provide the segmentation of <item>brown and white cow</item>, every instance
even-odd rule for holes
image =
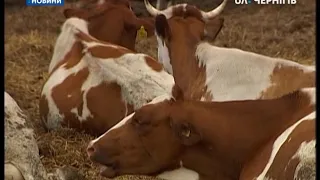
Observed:
[[[100,41],[89,35],[87,23],[85,20],[73,17],[66,20],[61,29],[61,32],[56,42],[56,48],[53,55],[57,61],[43,87],[39,106],[41,119],[47,129],[56,129],[62,126],[83,130],[93,134],[102,134],[107,130],[136,109],[142,106],[153,99],[163,94],[170,93],[174,82],[173,77],[164,70],[162,65],[150,56],[144,54],[136,53],[126,48],[113,44]]]
[[[94,37],[102,41],[108,42],[122,46],[134,51],[135,50],[135,46],[137,30],[143,26],[147,32],[147,34],[149,37],[154,35],[154,18],[147,17],[145,18],[138,18],[131,9],[130,4],[128,0],[108,0],[100,2],[101,1],[93,2],[89,1],[85,3],[81,2],[82,3],[79,7],[69,8],[65,9],[63,13],[66,18],[77,17],[86,20],[88,24],[89,33]],[[63,41],[60,39],[61,43],[56,43],[54,50],[54,55],[49,66],[49,74],[58,62],[65,54],[61,53],[66,48],[72,48],[67,46],[64,44],[72,44],[71,42],[69,43],[67,39]],[[64,37],[60,36],[60,38],[66,38]]]
[[[87,8],[93,6],[95,6],[95,4],[101,4],[107,2],[112,2],[118,4],[127,4],[126,1],[128,2],[128,0],[81,0],[75,4],[77,5],[75,6],[82,8]],[[156,5],[157,9],[165,9],[165,8],[170,6],[175,3],[175,0],[151,0],[150,2],[154,2],[156,1]],[[132,1],[145,1],[143,0],[129,0]],[[131,8],[130,4],[128,4],[130,8]]]
[[[131,6],[128,0],[92,0],[88,1],[84,0],[77,3],[75,7],[71,8],[67,8],[63,11],[65,18],[76,17],[83,19],[88,22],[88,26],[89,32],[92,36],[99,40],[111,43],[125,47],[131,50],[135,51],[135,46],[137,31],[139,29],[143,26],[147,32],[147,36],[149,37],[154,35],[154,18],[147,17],[145,18],[140,18],[136,17],[131,8]],[[61,40],[56,40],[62,42],[55,44],[54,52],[54,56],[53,56],[49,66],[49,74],[59,61],[65,54],[60,53],[66,48],[72,48],[65,46],[66,42]]]
[[[145,5],[149,13],[155,17],[155,28],[158,45],[158,61],[162,63],[167,71],[174,76],[175,82],[184,90],[186,97],[197,100],[212,101],[242,100],[247,99],[267,99],[281,96],[285,94],[304,87],[315,87],[315,67],[304,65],[288,60],[269,57],[262,55],[233,48],[227,48],[214,46],[209,43],[216,37],[223,25],[223,18],[218,17],[226,6],[227,0],[225,0],[218,7],[211,11],[207,12],[202,11],[195,7],[187,4],[178,4],[161,11],[156,9],[146,0]]]
[[[169,180],[237,180],[258,180],[275,179],[279,180],[292,179],[310,180],[315,178],[315,88],[304,88],[278,98],[263,100],[251,100],[220,102],[205,102],[183,99],[182,91],[174,87],[173,98],[165,97],[157,99],[137,111],[120,122],[98,138],[90,142],[87,151],[88,155],[92,161],[102,165],[101,176],[112,177],[127,174],[141,174],[154,175]]]

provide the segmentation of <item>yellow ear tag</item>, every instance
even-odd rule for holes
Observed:
[[[147,38],[147,33],[144,27],[145,26],[141,26],[139,30],[137,32],[137,38],[139,39],[143,39]]]

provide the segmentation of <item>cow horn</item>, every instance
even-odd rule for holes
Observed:
[[[156,7],[156,9],[161,10],[162,10],[166,8],[165,4],[167,3],[167,0],[157,0]]]
[[[162,11],[159,10],[155,8],[150,4],[148,0],[144,0],[144,3],[147,10],[150,14],[154,17],[160,14],[161,14]]]
[[[208,20],[213,18],[220,14],[223,10],[225,7],[227,3],[227,0],[223,0],[223,2],[216,8],[211,11],[207,12],[201,11],[202,16],[204,20]]]

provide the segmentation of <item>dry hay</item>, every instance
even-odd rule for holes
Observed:
[[[35,128],[38,139],[39,146],[42,161],[49,172],[64,165],[70,165],[79,169],[80,173],[85,175],[88,180],[95,180],[104,179],[98,176],[96,166],[89,161],[85,152],[87,144],[93,137],[69,129],[65,129],[57,132],[45,132],[41,125],[39,118],[38,109],[39,97],[43,83],[47,77],[48,66],[52,55],[54,42],[60,30],[59,29],[64,19],[61,13],[62,9],[58,7],[6,7],[5,18],[5,87],[7,92],[16,100],[19,105],[30,118]],[[311,0],[298,1],[298,5],[284,5],[280,6],[270,5],[251,5],[236,7],[230,3],[222,15],[225,17],[225,25],[215,43],[216,45],[228,47],[234,47],[276,57],[288,58],[298,62],[309,64],[314,64],[315,50],[315,1]],[[148,53],[156,58],[156,49],[155,38],[152,38],[138,43],[138,51]],[[143,178],[125,176],[120,179],[140,179]],[[143,9],[137,9],[140,11],[146,11]]]

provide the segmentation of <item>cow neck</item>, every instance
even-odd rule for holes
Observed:
[[[246,162],[250,160],[264,144],[280,135],[286,129],[300,119],[314,110],[314,105],[310,105],[310,101],[305,95],[300,92],[296,92],[284,97],[280,99],[269,100],[263,101],[259,100],[255,101],[211,102],[207,103],[201,102],[184,102],[182,108],[185,113],[192,114],[188,120],[201,134],[203,139],[199,144],[186,148],[181,157],[182,162],[185,168],[191,169],[196,171],[200,174],[201,180],[206,179],[238,179],[242,168]],[[173,112],[180,112],[174,109]]]
[[[171,42],[170,47],[170,59],[172,66],[174,79],[176,84],[184,91],[184,95],[189,98],[193,99],[198,100],[203,96],[206,91],[204,88],[206,88],[205,81],[206,80],[205,67],[199,65],[199,61],[195,55],[196,49],[198,42],[197,40],[190,38],[181,38],[177,41]]]

